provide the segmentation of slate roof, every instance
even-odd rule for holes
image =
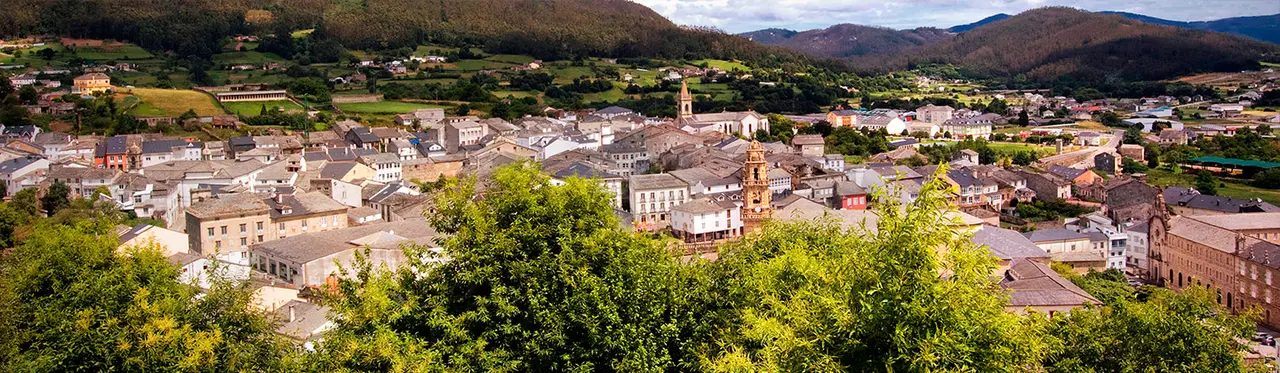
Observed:
[[[106,139],[96,148],[95,155],[98,157],[104,157],[109,154],[114,155],[124,154],[128,151],[127,138],[124,136],[113,136]]]
[[[676,211],[694,214],[714,213],[737,208],[736,203],[729,201],[715,201],[705,198],[698,198],[679,205],[672,208],[672,211]]]
[[[1025,236],[1015,231],[993,226],[985,225],[975,233],[971,239],[974,244],[987,246],[997,257],[1003,260],[1010,260],[1018,258],[1038,258],[1045,259],[1049,258],[1049,254]]]
[[[9,174],[29,166],[44,158],[33,156],[29,156],[27,157],[23,157],[15,158],[0,162],[0,174]]]
[[[1228,213],[1248,213],[1271,212],[1280,212],[1280,207],[1259,200],[1239,199],[1221,196],[1202,195],[1193,189],[1178,187],[1169,187],[1164,190],[1165,203],[1172,206],[1177,206]]]
[[[1038,243],[1043,242],[1050,242],[1089,239],[1089,236],[1078,232],[1066,229],[1059,228],[1055,229],[1039,230],[1023,233],[1030,241]]]
[[[1251,213],[1247,215],[1211,215],[1189,216],[1188,218],[1194,219],[1221,228],[1235,231],[1244,230],[1269,229],[1276,229],[1280,228],[1280,213],[1274,212],[1266,212],[1264,213]]]
[[[289,301],[276,310],[276,317],[281,321],[276,328],[276,333],[300,340],[307,340],[314,337],[311,333],[315,332],[329,322],[328,317],[329,308],[312,303],[294,299]],[[293,321],[289,320],[291,306],[292,307]]]
[[[1068,180],[1073,180],[1089,170],[1072,168],[1058,165],[1053,165],[1047,170],[1051,173],[1057,176],[1064,178]]]
[[[437,234],[434,228],[422,220],[404,220],[394,222],[373,224],[322,232],[307,233],[253,245],[251,250],[265,253],[297,263],[306,263],[359,246],[351,242],[381,232],[387,232],[403,238],[409,243],[425,245],[433,245]]]
[[[376,143],[380,142],[380,138],[374,134],[368,127],[358,127],[350,129],[349,136],[354,136],[358,143]]]
[[[672,175],[666,173],[662,174],[632,175],[629,181],[630,190],[649,190],[660,189],[687,188],[688,184]]]
[[[792,140],[792,146],[811,145],[824,145],[825,143],[821,135],[811,134],[807,134],[803,135],[796,135]]]
[[[309,192],[295,195],[287,195],[280,198],[281,202],[279,202],[274,198],[267,198],[262,201],[271,208],[270,214],[272,219],[278,219],[284,217],[300,216],[337,211],[345,211],[348,207],[340,203],[320,192]],[[283,213],[286,210],[290,210],[288,214]]]
[[[597,114],[614,115],[621,115],[633,113],[634,111],[630,109],[625,108],[618,106],[610,106],[596,111]]]
[[[582,178],[593,178],[598,177],[601,179],[619,179],[622,177],[607,172],[598,170],[588,165],[578,162],[574,162],[573,164],[558,171],[553,174],[554,178],[563,179],[574,176]]]
[[[1169,227],[1167,234],[1175,235],[1200,244],[1228,253],[1236,253],[1236,235],[1228,229],[1200,221],[1199,217],[1181,216],[1175,216],[1169,219]],[[1245,220],[1237,217],[1227,216],[1239,220]]]
[[[356,163],[344,162],[328,163],[320,170],[320,178],[325,179],[340,179],[356,167]]]
[[[186,211],[193,216],[204,219],[229,214],[268,214],[269,206],[263,202],[264,195],[252,193],[238,193],[236,194],[226,194],[200,202],[193,203]]]
[[[172,140],[166,140],[144,141],[142,144],[142,154],[170,153],[174,147],[198,148],[202,148],[202,143],[195,141],[189,142],[179,139],[174,139]]]
[[[1007,306],[1016,307],[1078,306],[1101,304],[1098,300],[1058,274],[1047,265],[1036,261],[1023,258],[1012,259],[1010,266],[1001,282],[1001,286],[1009,291],[1010,298]]]

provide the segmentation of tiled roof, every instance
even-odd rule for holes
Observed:
[[[1012,259],[1010,267],[1006,272],[1000,286],[1010,291],[1009,306],[1016,307],[1080,306],[1092,304],[1101,304],[1098,300],[1052,270],[1048,265],[1032,260],[1021,258]]]
[[[629,181],[630,190],[645,190],[662,189],[683,188],[687,188],[687,183],[669,174],[649,174],[645,175],[632,175]]]
[[[1066,229],[1059,228],[1057,229],[1037,230],[1031,232],[1023,233],[1029,240],[1036,243],[1061,241],[1080,240],[1088,239],[1090,236],[1078,232]]]
[[[203,219],[229,214],[267,214],[270,208],[263,201],[264,195],[252,193],[239,193],[235,194],[226,194],[200,202],[193,203],[186,211],[193,216]]]
[[[306,263],[359,246],[351,242],[383,231],[404,238],[406,243],[414,243],[424,245],[434,245],[434,240],[437,234],[434,228],[422,220],[405,220],[387,223],[373,224],[330,231],[303,234],[257,244],[252,249],[298,263]]]
[[[320,192],[310,192],[294,195],[287,195],[276,198],[267,198],[262,201],[271,208],[271,217],[274,219],[323,213],[340,211],[345,212],[347,206],[340,203]],[[284,213],[287,209],[289,213]]]
[[[678,211],[693,214],[716,213],[737,208],[736,203],[729,201],[714,201],[704,198],[698,198],[679,205],[672,208],[672,211]]]

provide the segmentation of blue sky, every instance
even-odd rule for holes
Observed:
[[[632,0],[648,6],[678,24],[688,25],[711,26],[734,33],[773,27],[801,30],[824,28],[833,24],[846,23],[881,26],[900,29],[930,26],[943,28],[973,22],[997,13],[1016,14],[1023,11],[1045,6],[1069,6],[1092,11],[1123,11],[1179,21],[1198,21],[1240,16],[1266,15],[1280,13],[1280,0],[1208,0],[1202,1],[1168,0],[886,0]]]

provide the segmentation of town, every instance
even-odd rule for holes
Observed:
[[[1280,317],[1280,244],[1280,132],[1280,76],[1270,63],[1255,71],[1207,73],[1164,85],[1153,95],[1113,94],[1117,90],[998,87],[926,68],[874,77],[841,76],[834,87],[813,83],[809,75],[730,60],[633,59],[605,57],[556,61],[435,45],[409,50],[347,53],[336,61],[301,63],[252,51],[284,38],[302,43],[314,29],[299,34],[237,35],[227,39],[218,64],[179,70],[144,49],[117,41],[36,36],[0,41],[0,191],[4,199],[0,220],[5,256],[15,256],[40,221],[68,227],[110,220],[114,253],[127,257],[152,248],[178,271],[177,281],[201,296],[232,286],[247,289],[249,308],[269,316],[271,333],[289,342],[288,351],[324,351],[326,340],[351,341],[335,335],[354,308],[377,314],[408,303],[348,305],[354,294],[390,294],[410,288],[413,277],[457,259],[459,242],[538,246],[517,238],[458,233],[458,223],[483,221],[486,235],[529,223],[538,234],[560,230],[564,241],[600,239],[571,236],[565,226],[483,219],[465,207],[512,195],[513,171],[532,166],[551,188],[587,184],[605,195],[617,236],[657,241],[674,265],[695,268],[756,249],[796,227],[830,226],[865,243],[901,232],[904,219],[921,216],[941,185],[941,205],[931,207],[945,232],[995,263],[975,277],[995,284],[1003,315],[1054,322],[1128,298],[1151,297],[1156,288],[1211,298],[1209,317],[1241,317],[1252,338],[1230,339],[1242,362],[1277,369]],[[967,276],[951,272],[953,243],[929,241],[937,281]],[[589,260],[563,261],[563,271],[597,271]],[[516,215],[549,213],[512,201]],[[483,274],[517,278],[524,267]],[[782,266],[802,272],[807,264],[790,257]],[[458,281],[486,282],[458,273]],[[763,343],[740,335],[742,345]]]

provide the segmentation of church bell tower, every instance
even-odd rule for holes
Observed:
[[[743,199],[742,216],[745,233],[752,233],[760,231],[765,221],[771,218],[772,214],[771,195],[769,188],[768,163],[765,159],[763,146],[757,141],[752,141],[747,153],[747,157],[744,165],[742,177],[743,183]]]
[[[682,122],[691,122],[693,118],[693,112],[692,105],[693,99],[687,87],[687,81],[682,80],[682,86],[678,96],[678,116],[677,121]]]

